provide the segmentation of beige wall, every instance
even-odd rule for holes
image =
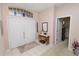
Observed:
[[[38,13],[34,11],[27,9],[25,8],[27,7],[23,8],[25,7],[20,7],[19,5],[13,4],[0,4],[1,5],[2,13],[1,12],[2,16],[3,26],[3,31],[2,44],[2,48],[1,46],[0,50],[2,53],[1,54],[6,51],[9,47],[8,43],[9,45],[8,39],[7,26],[7,20],[9,15],[8,14],[8,7],[15,7],[25,9],[31,11],[32,12],[34,17],[33,17],[37,22],[37,19]]]
[[[41,32],[42,28],[42,24],[40,23],[44,22],[48,22],[48,33],[50,37],[50,44],[53,45],[54,40],[53,42],[54,38],[54,19],[55,21],[54,16],[55,15],[54,12],[55,14],[54,6],[51,7],[43,11],[38,14],[39,24],[39,34]]]
[[[68,5],[64,5],[60,7],[57,7],[56,10],[56,17],[61,17],[70,16],[70,31],[69,44],[69,49],[72,50],[71,47],[72,49],[71,45],[72,47],[72,43],[74,39],[78,40],[79,42],[79,31],[78,33],[79,29],[79,4],[66,4]]]
[[[32,13],[33,11],[34,17],[34,19],[39,22],[39,34],[41,31],[41,27],[42,29],[41,22],[48,22],[48,33],[50,37],[50,45],[53,45],[55,41],[54,42],[55,38],[55,21],[57,17],[71,16],[69,17],[71,17],[70,20],[71,20],[70,23],[70,36],[69,40],[70,38],[69,43],[69,49],[71,49],[71,44],[74,39],[75,39],[79,40],[78,37],[79,39],[79,33],[78,32],[79,28],[78,23],[79,25],[79,7],[78,9],[79,5],[79,4],[67,4],[69,5],[64,5],[60,7],[56,7],[56,8],[55,10],[55,6],[53,6],[43,11],[38,13],[34,11],[30,10]],[[3,42],[2,46],[3,46],[2,50],[0,48],[0,51],[5,51],[7,48],[8,50],[8,43],[7,30],[6,22],[8,14],[8,6],[22,8],[22,9],[26,9],[26,8],[18,6],[19,5],[11,4],[1,4],[2,6],[1,5],[2,9],[2,15],[3,27],[4,31],[3,29],[4,32],[3,39],[2,43]]]
[[[3,54],[3,39],[2,39],[2,34],[0,38],[0,55],[2,55]],[[0,4],[0,20],[2,22],[2,5]],[[1,27],[0,27],[0,31],[1,31]],[[0,25],[0,26],[2,26]],[[0,33],[1,34],[1,32]]]
[[[55,26],[56,23],[55,22],[57,18],[70,16],[70,29],[69,40],[69,44],[68,48],[71,50],[72,50],[72,46],[71,46],[74,39],[78,40],[79,42],[79,32],[78,34],[79,26],[78,27],[79,19],[79,7],[78,9],[79,5],[79,4],[65,4],[67,5],[58,6],[60,7],[55,7],[53,6],[43,11],[38,14],[39,24],[40,22],[39,27],[39,32],[41,32],[42,27],[41,22],[48,22],[48,26],[49,24],[48,28],[49,26],[48,31],[48,32],[50,36],[50,42],[52,43],[56,42],[54,41],[55,39],[55,30],[56,24]]]

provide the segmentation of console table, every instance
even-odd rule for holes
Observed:
[[[39,42],[43,44],[47,44],[45,45],[49,44],[49,36],[48,35],[40,34],[39,35]]]

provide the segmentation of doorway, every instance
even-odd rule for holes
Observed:
[[[67,41],[67,47],[68,45],[69,39],[69,35],[70,23],[70,17],[61,17],[63,18],[59,18],[57,19],[57,23],[56,27],[57,25],[56,30],[57,28],[56,33],[56,44],[66,41]]]

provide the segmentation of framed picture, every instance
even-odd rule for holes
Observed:
[[[0,28],[1,36],[3,36],[3,28],[2,21],[0,21]]]
[[[42,25],[42,31],[44,32],[48,32],[48,22],[43,22]]]
[[[36,26],[37,28],[37,33],[38,31],[38,21]]]

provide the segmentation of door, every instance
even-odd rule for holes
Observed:
[[[24,21],[23,20],[25,19],[13,17],[9,17],[8,22],[8,33],[9,45],[10,48],[14,48],[22,45],[25,43],[24,38],[23,31],[24,33]]]
[[[56,37],[57,35],[56,40],[56,44],[60,43],[62,40],[62,20],[61,19],[57,19],[57,33]]]
[[[35,41],[36,35],[36,24],[35,20],[30,18],[26,18],[25,23],[25,39],[26,43],[31,43],[29,42]]]

